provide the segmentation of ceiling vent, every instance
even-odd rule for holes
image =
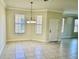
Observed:
[[[43,1],[47,1],[49,0],[45,0]]]

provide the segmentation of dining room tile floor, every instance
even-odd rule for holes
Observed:
[[[79,40],[76,39],[62,39],[61,42],[52,42],[46,43],[34,41],[24,41],[20,42],[22,41],[18,42],[8,42],[5,47],[3,51],[1,57],[0,55],[0,59],[79,59],[77,58],[78,52],[77,41]]]

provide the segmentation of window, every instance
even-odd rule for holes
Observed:
[[[24,33],[25,31],[25,16],[21,14],[16,14],[15,17],[15,33]]]
[[[42,16],[37,16],[36,21],[36,34],[41,34],[42,32]]]
[[[63,17],[62,22],[62,27],[61,31],[63,34],[64,30],[64,23],[65,19]]]
[[[74,32],[78,32],[78,19],[75,19],[74,26]]]

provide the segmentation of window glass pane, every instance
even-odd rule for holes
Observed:
[[[25,21],[22,17],[21,19],[21,23],[25,23]]]
[[[42,34],[42,25],[36,25],[36,34]]]
[[[24,25],[26,24],[22,24],[21,27],[22,32],[25,28]]]
[[[36,17],[36,34],[42,34],[42,16],[40,15]]]
[[[18,14],[16,14],[15,17],[15,32],[18,33],[24,33],[25,31],[25,19],[24,15]]]
[[[74,32],[78,32],[78,19],[75,19],[74,28]]]
[[[15,32],[18,33],[18,29],[19,31],[18,26],[19,25],[16,25],[15,28]]]
[[[18,20],[19,22],[17,23],[21,23],[21,19],[20,16]]]
[[[37,16],[36,23],[38,24],[42,24],[42,16]]]

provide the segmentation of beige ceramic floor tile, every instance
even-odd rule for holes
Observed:
[[[22,42],[24,41],[20,42],[11,42],[7,43],[6,47],[5,47],[1,56],[0,59],[77,59],[77,52],[78,54],[77,47],[77,39],[64,39],[59,43],[55,42],[45,43],[33,41],[26,41]]]

